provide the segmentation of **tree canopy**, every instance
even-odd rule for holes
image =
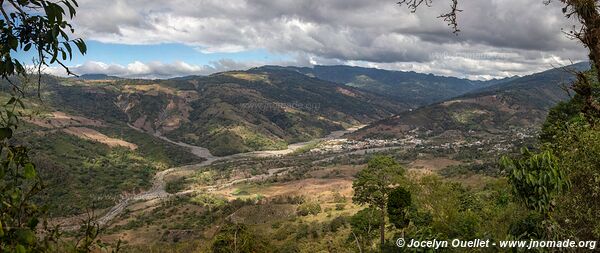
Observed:
[[[387,156],[375,156],[369,160],[367,167],[358,173],[353,183],[353,188],[354,192],[353,201],[359,204],[366,204],[379,210],[381,219],[380,224],[380,236],[381,246],[383,247],[385,240],[385,219],[386,205],[388,200],[388,196],[397,185],[401,184],[403,180],[404,170],[394,159],[393,157]]]
[[[55,244],[59,235],[57,229],[49,226],[46,220],[46,207],[35,204],[32,199],[44,188],[43,182],[36,171],[36,167],[30,158],[29,148],[15,144],[14,131],[20,124],[19,117],[24,115],[18,110],[26,107],[22,99],[26,94],[23,89],[31,82],[25,63],[13,57],[15,53],[35,50],[37,56],[34,60],[38,76],[38,96],[42,68],[51,64],[59,64],[69,71],[63,62],[72,59],[75,46],[81,54],[86,52],[86,45],[82,39],[71,39],[74,30],[69,20],[75,16],[78,3],[74,0],[49,1],[45,0],[0,0],[0,59],[0,77],[12,87],[11,97],[0,109],[0,252],[43,252],[57,250]],[[90,251],[99,230],[92,224],[83,227],[85,239],[73,247],[73,251]]]

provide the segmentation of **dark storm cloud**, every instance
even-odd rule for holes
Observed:
[[[182,0],[82,0],[76,23],[86,38],[105,42],[135,44],[149,44],[170,42],[187,44],[205,52],[234,52],[263,48],[275,53],[295,55],[304,62],[321,63],[334,61],[344,63],[393,67],[406,70],[427,70],[434,73],[483,78],[525,73],[547,67],[549,61],[561,64],[584,59],[585,50],[575,42],[568,39],[561,33],[561,28],[570,28],[571,24],[562,14],[558,2],[545,7],[542,0],[461,0],[459,8],[465,10],[459,14],[461,34],[455,36],[443,21],[435,17],[448,10],[449,0],[435,0],[432,8],[424,6],[414,14],[390,0],[246,0],[221,1],[213,0],[186,1]],[[502,57],[480,57],[488,52]]]

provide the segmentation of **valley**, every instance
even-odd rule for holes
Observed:
[[[379,96],[364,87],[355,89],[348,85],[322,81],[288,70],[270,66],[246,71],[221,73],[208,77],[194,77],[169,80],[87,79],[65,79],[47,77],[44,93],[51,98],[45,105],[39,104],[31,108],[33,115],[18,133],[31,143],[37,143],[36,138],[56,138],[47,146],[34,146],[33,150],[53,163],[62,173],[42,170],[53,185],[65,180],[61,175],[72,181],[71,188],[63,189],[51,187],[46,201],[67,196],[75,201],[52,208],[52,224],[61,226],[67,234],[76,235],[82,220],[90,214],[103,231],[102,240],[121,241],[128,252],[143,252],[163,247],[180,247],[183,252],[193,248],[207,251],[222,227],[232,223],[248,225],[256,234],[276,237],[271,242],[274,247],[283,248],[294,240],[301,240],[294,246],[300,249],[332,247],[322,243],[329,241],[340,249],[352,231],[348,222],[363,206],[353,202],[353,183],[357,174],[366,168],[370,159],[382,155],[393,157],[406,171],[406,177],[415,191],[421,187],[450,187],[444,195],[425,200],[429,190],[422,189],[416,198],[426,202],[459,194],[498,194],[506,189],[499,162],[500,155],[518,155],[520,147],[535,146],[546,110],[565,98],[554,84],[565,76],[553,70],[530,76],[489,84],[444,101],[419,107],[418,103]],[[58,163],[65,147],[78,151],[63,163]],[[296,100],[297,92],[315,94],[314,100]],[[88,188],[89,181],[106,186]],[[212,82],[218,82],[219,89],[211,88]],[[360,102],[361,108],[349,107]],[[496,222],[497,216],[486,222]],[[487,224],[477,229],[484,231]],[[82,163],[85,169],[76,169]]]
[[[214,231],[213,227],[230,220],[256,226],[265,233],[277,233],[271,226],[278,224],[288,224],[282,226],[294,226],[300,222],[329,222],[335,217],[350,214],[361,208],[350,202],[352,191],[352,181],[355,173],[365,166],[364,162],[373,154],[390,154],[396,156],[408,170],[411,177],[420,178],[425,176],[440,175],[477,189],[495,180],[492,171],[477,171],[477,166],[495,159],[494,153],[500,152],[497,145],[505,142],[507,149],[503,152],[515,152],[514,147],[530,141],[531,137],[515,133],[515,136],[484,142],[444,143],[437,145],[412,139],[393,142],[382,142],[365,141],[360,144],[355,141],[339,138],[322,140],[316,145],[310,143],[296,147],[309,149],[301,153],[294,153],[291,147],[286,154],[267,154],[259,152],[222,157],[195,165],[172,169],[154,179],[164,182],[160,188],[132,197],[118,215],[111,216],[112,222],[106,225],[111,234],[108,238],[121,238],[134,248],[142,249],[147,240],[170,244],[180,241],[201,241],[203,237],[212,238]],[[318,202],[324,211],[315,216],[298,216],[295,212],[301,198],[303,202]],[[241,205],[221,214],[198,230],[202,217],[218,209],[240,201]],[[464,147],[473,149],[469,153],[477,158],[465,157],[455,151]],[[524,139],[513,139],[517,135]],[[340,149],[340,145],[350,147]]]
[[[125,210],[131,202],[159,200],[165,199],[180,194],[193,194],[197,191],[204,191],[226,186],[244,182],[250,182],[268,179],[274,175],[274,171],[270,171],[267,175],[260,175],[241,180],[233,181],[210,186],[198,190],[172,193],[167,193],[165,188],[166,186],[165,178],[173,174],[177,174],[180,176],[191,173],[204,167],[209,166],[216,162],[229,161],[235,161],[235,159],[243,159],[262,158],[277,157],[291,153],[310,144],[306,143],[299,143],[288,146],[287,149],[275,151],[258,151],[247,153],[243,153],[226,156],[218,157],[213,156],[205,152],[202,153],[194,152],[194,150],[206,150],[205,148],[193,146],[188,144],[174,142],[163,137],[163,139],[180,146],[191,149],[192,154],[206,160],[198,164],[189,165],[181,167],[171,168],[157,173],[154,177],[151,188],[147,191],[131,196],[119,201],[116,205],[111,208],[103,215],[96,220],[100,226],[104,226]],[[353,129],[342,131],[336,131],[323,138],[315,140],[319,142],[333,139],[347,133],[357,130],[359,128],[351,128]],[[66,225],[72,228],[73,225]]]
[[[469,252],[597,252],[600,237],[600,0],[449,1],[417,0],[381,1],[309,0],[176,1],[72,0],[0,0],[0,252],[129,253],[329,253]]]
[[[158,172],[154,177],[152,186],[149,190],[132,195],[118,201],[115,206],[98,212],[96,221],[110,232],[103,238],[107,240],[122,239],[130,249],[143,249],[145,244],[151,242],[168,245],[177,245],[179,240],[201,242],[201,238],[214,236],[214,228],[223,222],[230,221],[262,227],[265,233],[276,233],[270,226],[283,223],[293,226],[299,222],[329,222],[335,217],[348,215],[361,208],[351,202],[353,176],[363,167],[366,160],[374,154],[389,154],[397,157],[408,170],[411,177],[420,178],[426,176],[438,175],[477,188],[484,187],[487,183],[495,181],[493,170],[477,171],[477,167],[496,159],[494,154],[500,152],[515,152],[514,148],[532,140],[536,131],[515,132],[510,135],[499,135],[499,140],[488,136],[483,142],[474,139],[458,142],[445,142],[439,139],[422,139],[416,133],[403,139],[387,140],[354,140],[343,138],[365,126],[361,126],[344,131],[336,131],[326,137],[292,145],[284,150],[243,153],[220,157],[204,156],[201,163],[172,168]],[[200,228],[194,220],[210,213],[212,208],[221,208],[236,200],[244,203],[211,221]],[[316,216],[297,216],[296,209],[301,202],[318,202],[324,211]],[[62,223],[65,229],[78,229],[75,225]],[[200,148],[180,143],[179,145],[188,148]],[[462,156],[468,148],[470,157]],[[170,212],[170,216],[164,216],[164,212]]]

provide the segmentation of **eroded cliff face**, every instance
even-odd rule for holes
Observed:
[[[118,108],[124,112],[128,117],[128,122],[137,128],[151,133],[162,134],[170,132],[179,128],[185,123],[190,123],[189,115],[192,110],[190,103],[198,99],[199,97],[196,91],[184,91],[167,88],[157,85],[128,85],[124,87],[122,94],[118,95],[115,102]]]

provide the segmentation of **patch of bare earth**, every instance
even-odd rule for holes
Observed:
[[[87,139],[105,144],[111,147],[124,147],[133,150],[137,149],[138,145],[122,140],[109,137],[95,130],[89,128],[83,127],[68,127],[63,130],[64,132],[78,137],[83,139]]]
[[[189,103],[198,99],[200,95],[195,91],[184,91],[175,89],[170,87],[166,87],[156,84],[149,85],[126,85],[123,90],[123,94],[119,95],[116,103],[119,108],[129,116],[135,127],[152,133],[157,132],[166,133],[178,129],[184,123],[189,122],[189,117],[192,109]],[[139,95],[148,96],[166,96],[167,102],[162,108],[156,108],[159,112],[158,118],[148,118],[145,115],[134,118],[131,113],[132,109],[138,108],[141,103]]]
[[[262,190],[261,193],[266,196],[291,195],[303,195],[308,198],[320,201],[329,200],[334,192],[338,192],[342,196],[352,196],[352,179],[347,178],[337,179],[321,179],[311,178],[307,179],[281,184],[283,185],[275,185]]]
[[[342,94],[348,96],[353,97],[357,97],[358,95],[352,91],[350,91],[350,90],[339,87],[335,89],[337,90],[337,91]]]
[[[130,93],[140,92],[144,92],[148,95],[153,95],[155,96],[159,94],[157,93],[164,93],[172,95],[176,95],[178,91],[174,89],[169,87],[165,87],[158,84],[153,84],[145,85],[139,84],[137,85],[125,85],[123,89],[123,92]]]
[[[125,147],[133,150],[137,149],[137,145],[123,140],[109,137],[93,129],[87,127],[85,126],[98,127],[103,127],[107,126],[103,122],[79,116],[75,116],[62,112],[57,111],[41,117],[29,118],[24,119],[28,122],[47,129],[62,129],[63,132],[76,136],[80,138],[94,141],[102,143],[112,147]]]
[[[263,185],[257,187],[253,187],[248,190],[250,194],[259,194],[269,199],[280,196],[303,196],[307,199],[322,202],[332,201],[335,195],[340,195],[349,199],[353,195],[352,187],[353,175],[365,166],[336,166],[314,171],[309,174],[311,178],[302,179],[286,182]],[[233,194],[240,185],[235,184],[217,190],[212,193],[220,195],[230,200],[240,197]]]
[[[252,74],[241,72],[229,72],[224,74],[238,79],[249,81],[258,82],[264,82],[270,84],[269,78],[268,75],[262,74]]]
[[[49,114],[41,117],[29,118],[25,118],[26,121],[41,127],[48,128],[58,128],[72,126],[92,126],[101,127],[105,126],[101,121],[90,119],[83,117],[70,115],[63,112],[56,111]]]
[[[446,158],[431,158],[427,159],[419,159],[415,160],[408,165],[408,170],[412,171],[416,171],[421,173],[430,174],[434,173],[449,166],[462,164],[462,162]]]
[[[460,103],[475,104],[483,106],[487,106],[494,105],[494,107],[501,111],[509,113],[515,113],[517,109],[511,107],[505,102],[501,100],[501,98],[496,95],[489,95],[491,96],[486,96],[474,98],[466,99],[460,99],[443,102],[442,105],[446,107],[456,103]]]

